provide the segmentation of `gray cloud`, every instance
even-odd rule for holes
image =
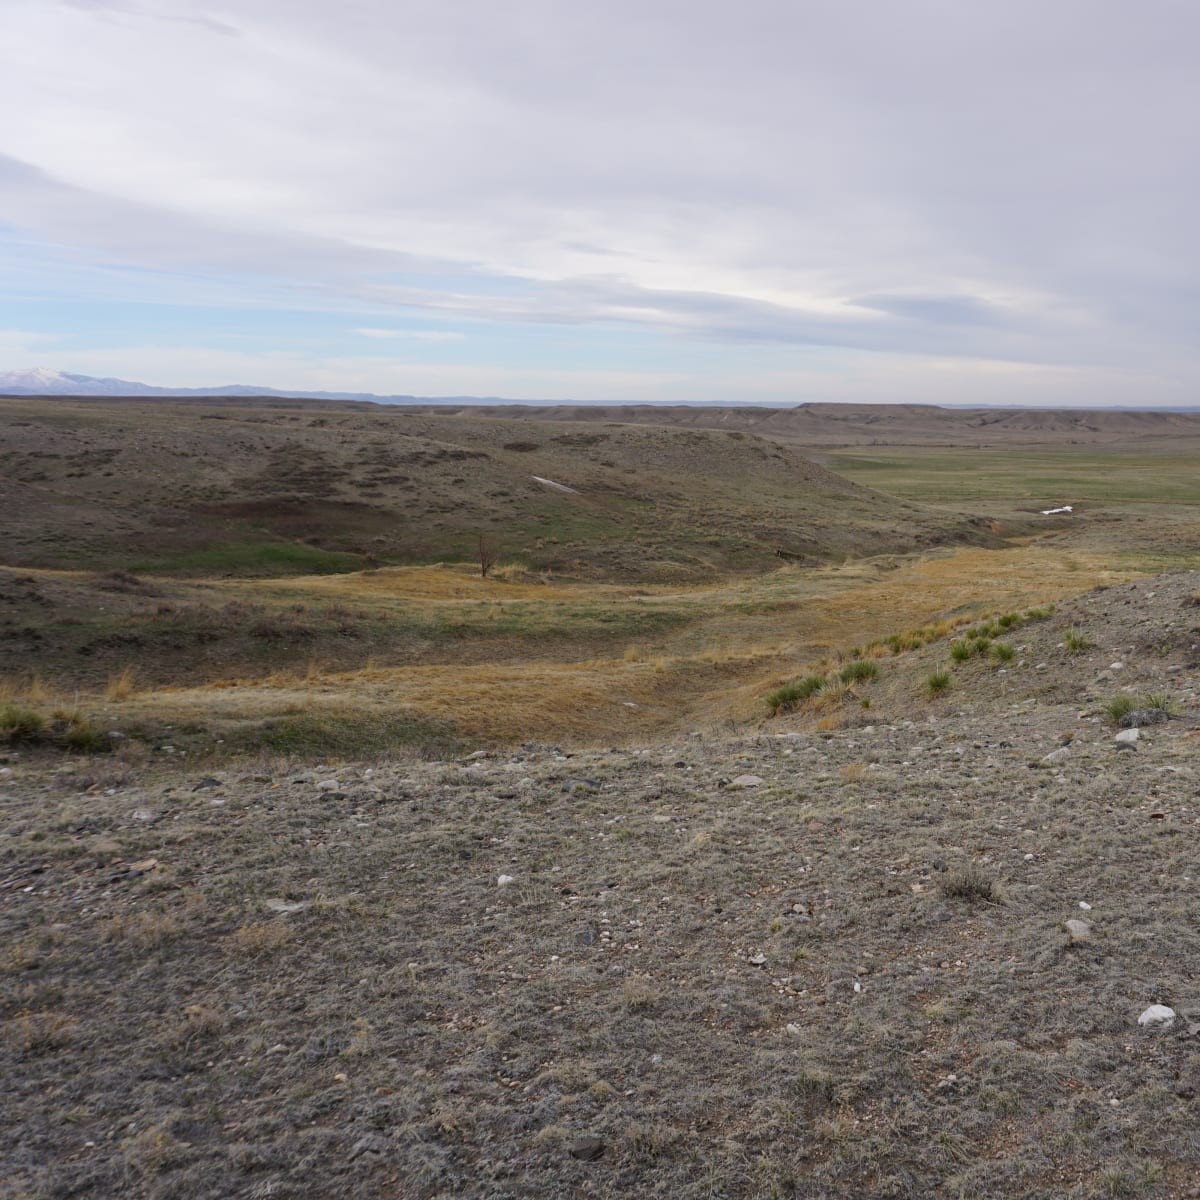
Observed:
[[[697,338],[1037,363],[1096,363],[1132,369],[1169,360],[1182,378],[1196,376],[1194,322],[1200,239],[1193,217],[1200,184],[1192,127],[1199,89],[1192,63],[1200,9],[1166,0],[1009,1],[948,7],[939,0],[794,4],[794,0],[615,0],[600,7],[525,0],[497,6],[476,0],[241,0],[234,26],[196,1],[15,0],[15,39],[0,92],[0,145],[0,220],[90,255],[156,269],[217,271],[290,290],[319,304],[419,310],[506,322],[634,326]],[[47,81],[29,50],[57,36],[63,76]],[[90,21],[96,45],[61,40]],[[192,25],[235,37],[196,38]]]

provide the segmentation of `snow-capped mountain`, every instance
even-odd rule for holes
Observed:
[[[121,389],[124,394],[141,394],[151,390],[144,385],[113,379],[101,379],[39,367],[23,370],[0,372],[0,394],[16,395],[33,394],[62,395],[97,395],[114,394],[114,389]]]
[[[274,396],[324,399],[375,400],[398,402],[414,401],[419,398],[408,396],[379,396],[367,393],[300,391],[283,391],[267,387],[232,385],[209,388],[163,387],[114,378],[100,378],[43,368],[34,368],[24,370],[0,371],[0,395],[100,396]],[[465,398],[448,398],[460,401]]]

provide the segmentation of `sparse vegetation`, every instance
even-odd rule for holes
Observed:
[[[845,664],[839,672],[839,677],[843,683],[867,682],[879,677],[879,667],[874,661],[866,659],[858,659]]]
[[[941,885],[941,892],[946,898],[966,900],[970,902],[979,901],[995,904],[1002,903],[1002,895],[997,879],[977,864],[973,863],[947,874]]]
[[[1194,1174],[1186,1042],[1137,1029],[1142,1006],[1189,995],[1193,939],[1187,908],[1175,786],[1186,784],[1195,689],[1168,671],[1189,661],[1189,638],[1155,628],[1155,661],[1131,648],[1124,677],[1140,695],[1176,678],[1188,723],[1166,724],[1110,769],[1111,735],[1078,713],[1093,674],[1055,650],[1060,628],[1012,631],[1051,614],[1015,606],[1119,577],[1129,566],[1083,543],[1069,582],[1061,543],[930,550],[924,556],[726,573],[731,538],[661,587],[629,565],[669,546],[668,533],[643,536],[608,467],[586,461],[629,528],[572,526],[546,496],[530,573],[482,580],[465,531],[454,563],[331,577],[187,580],[3,570],[5,704],[44,722],[32,741],[0,736],[5,759],[0,1037],[6,1182],[20,1195],[455,1195],[621,1191],[630,1195],[1015,1195],[1167,1190]],[[560,437],[621,436],[594,423],[546,426],[521,470],[543,470]],[[1097,594],[1093,607],[1070,602],[1068,618],[1106,645],[1119,597]],[[1102,896],[1095,944],[1067,952],[1062,920]],[[1013,640],[1032,667],[1008,678],[940,662],[1007,661]],[[120,730],[111,757],[62,759],[73,732],[80,745]],[[1028,766],[1074,735],[1064,767],[1031,775]],[[138,678],[121,699],[104,699],[105,683],[132,662]],[[514,423],[491,431],[487,453],[518,458],[498,440],[532,436]],[[583,1163],[569,1149],[583,1133],[603,1141],[602,1158]],[[761,729],[764,691],[772,711],[802,710],[803,719]],[[620,587],[598,581],[606,554],[625,565]],[[321,439],[338,446],[337,410],[322,413]],[[953,699],[924,707],[927,676]],[[483,461],[436,460],[466,479]],[[678,556],[708,551],[688,528]],[[430,450],[395,435],[388,453]],[[1185,589],[1167,582],[1176,621]],[[46,682],[26,696],[33,661]]]
[[[46,727],[45,719],[36,711],[30,708],[14,704],[8,704],[0,708],[0,736],[4,736],[8,741],[18,743],[38,741],[42,736]]]
[[[952,677],[949,671],[943,667],[936,669],[927,676],[926,683],[926,690],[931,697],[937,697],[948,691],[952,684]]]
[[[993,642],[990,648],[990,656],[997,665],[1004,665],[1013,662],[1016,656],[1016,650],[1012,643],[1004,642]]]
[[[1073,655],[1080,654],[1092,648],[1094,644],[1088,637],[1073,629],[1064,634],[1063,646],[1066,653]]]
[[[957,663],[963,663],[969,661],[976,653],[976,643],[968,639],[961,639],[952,643],[949,648],[950,658]]]
[[[135,676],[132,667],[126,666],[117,674],[110,677],[104,691],[105,698],[110,701],[119,701],[128,699],[135,694],[136,690]]]
[[[1123,717],[1137,708],[1137,702],[1134,696],[1127,693],[1120,693],[1105,703],[1102,707],[1111,722],[1117,725]]]
[[[795,680],[772,691],[764,699],[769,711],[772,716],[791,711],[820,692],[827,685],[827,678],[821,675],[811,674],[800,679]]]

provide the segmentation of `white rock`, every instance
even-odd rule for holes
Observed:
[[[1122,730],[1116,734],[1114,739],[1116,743],[1127,744],[1132,744],[1138,742],[1139,738],[1139,732],[1138,728],[1131,728]]]
[[[1063,746],[1045,755],[1041,761],[1044,763],[1057,763],[1067,760],[1071,755],[1071,750],[1069,746]]]
[[[265,907],[271,911],[284,915],[288,915],[302,911],[307,907],[307,902],[288,902],[280,898],[269,898],[263,901]]]
[[[497,886],[502,887],[508,886],[515,883],[515,877],[504,874],[500,874],[497,879]]]
[[[1111,663],[1108,669],[1111,671],[1119,671],[1124,669],[1125,665],[1122,661]]]
[[[738,788],[750,788],[760,786],[764,781],[761,777],[751,774],[744,774],[736,777],[732,780],[730,786]]]
[[[321,791],[336,791],[340,790],[341,786],[338,780],[334,779],[327,779],[318,782],[316,786]]]
[[[798,1037],[802,1036],[802,1030],[800,1025],[793,1023],[788,1023],[786,1026],[786,1031],[789,1036],[794,1037]]]
[[[767,961],[766,956],[761,953],[758,953],[749,957],[748,961],[754,965],[764,965]]]
[[[1090,940],[1091,936],[1091,927],[1087,922],[1077,919],[1068,919],[1065,923],[1066,928],[1070,936],[1072,942],[1081,942]]]
[[[1084,901],[1079,901],[1079,908],[1084,911],[1092,911],[1092,906],[1088,902]]]
[[[1175,1020],[1177,1015],[1174,1010],[1167,1006],[1155,1004],[1149,1007],[1139,1016],[1138,1021],[1139,1026],[1150,1028],[1159,1027],[1169,1027]]]

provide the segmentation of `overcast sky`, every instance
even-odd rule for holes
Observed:
[[[337,0],[0,0],[0,369],[38,365],[173,385],[256,384],[284,388],[599,400],[857,401],[1151,405],[1200,403],[1200,160],[1198,156],[1200,5],[1182,0]]]

